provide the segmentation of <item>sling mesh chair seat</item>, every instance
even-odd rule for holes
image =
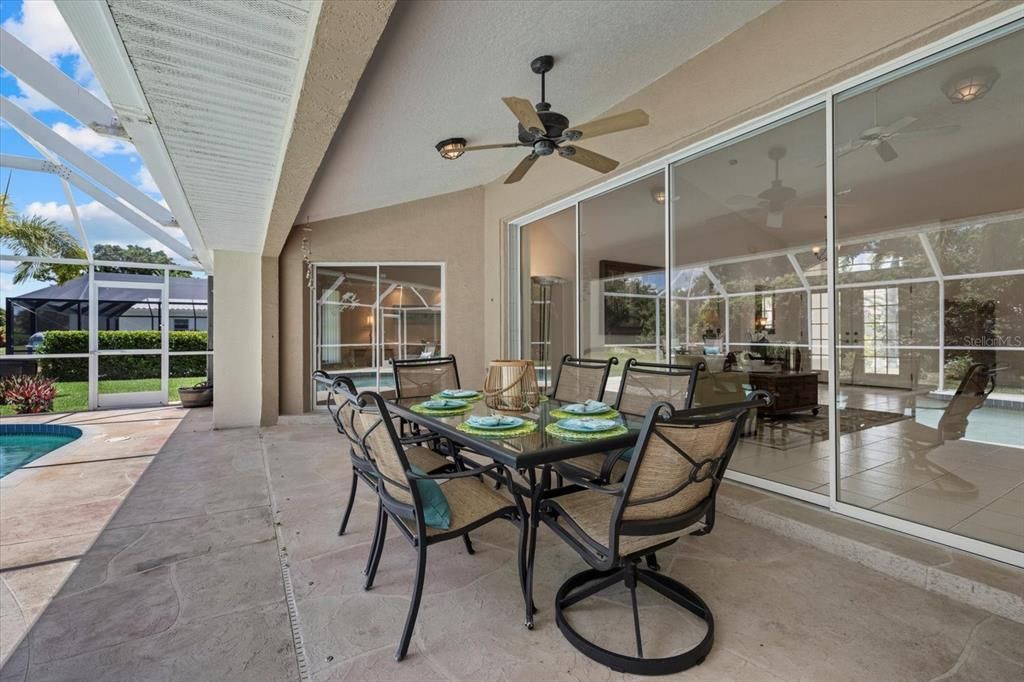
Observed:
[[[323,371],[316,371],[313,376],[315,382],[320,385],[329,384],[329,398],[327,406],[338,431],[348,441],[352,475],[351,485],[349,495],[338,533],[339,537],[345,533],[353,507],[358,483],[361,479],[372,491],[376,488],[376,476],[373,465],[363,452],[361,438],[355,418],[357,395],[355,385],[349,377],[340,376],[333,379]],[[422,470],[430,473],[454,469],[453,463],[441,455],[422,446],[406,447],[406,455],[410,463]],[[378,525],[380,521],[380,511],[378,511]]]
[[[677,409],[687,410],[692,407],[695,386],[699,372],[704,366],[702,361],[693,366],[672,364],[642,363],[631,357],[625,364],[614,409],[622,413],[637,416],[645,415],[653,404],[666,401]],[[623,457],[624,450],[610,453],[598,453],[575,458],[555,465],[556,472],[577,477],[583,476],[599,482],[614,482],[622,480],[628,466],[628,459]]]
[[[425,575],[428,546],[459,537],[466,539],[470,531],[498,518],[504,518],[519,527],[519,577],[525,600],[525,551],[527,514],[521,497],[516,494],[511,502],[478,477],[483,472],[507,478],[507,471],[497,463],[470,470],[428,475],[414,469],[402,445],[384,400],[378,393],[364,392],[359,396],[358,415],[363,434],[362,440],[364,448],[375,467],[378,494],[384,513],[375,540],[365,588],[371,589],[385,542],[389,518],[417,551],[416,576],[410,605],[405,624],[395,655],[396,660],[401,661],[406,655],[418,613]],[[429,525],[424,508],[424,497],[432,484],[437,484],[450,510],[450,521],[447,528]]]
[[[570,484],[542,501],[539,508],[541,519],[592,567],[569,578],[558,590],[555,601],[556,623],[570,644],[589,657],[617,671],[635,674],[670,674],[701,664],[714,643],[714,620],[708,605],[692,590],[674,579],[640,567],[642,557],[672,544],[703,519],[703,526],[690,534],[705,535],[714,527],[716,495],[750,408],[768,404],[767,396],[760,392],[744,403],[677,412],[669,403],[656,403],[648,412],[623,482],[602,486],[584,478],[565,478]],[[642,584],[706,622],[706,634],[695,647],[666,657],[644,658],[636,590]],[[637,655],[608,650],[583,637],[569,622],[565,613],[576,604],[622,581],[630,592]]]

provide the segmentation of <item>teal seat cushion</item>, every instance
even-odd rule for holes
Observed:
[[[435,480],[421,479],[415,481],[422,504],[425,524],[429,527],[444,530],[449,529],[451,524],[451,509],[440,485]],[[414,465],[410,465],[410,470],[417,475],[428,475],[424,471]]]

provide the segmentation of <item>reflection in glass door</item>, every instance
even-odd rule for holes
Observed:
[[[350,376],[359,389],[387,390],[395,387],[390,362],[395,359],[440,356],[443,352],[443,266],[439,264],[374,264],[370,265],[318,265],[315,269],[315,348],[314,367],[330,374]],[[317,394],[317,403],[325,396]]]

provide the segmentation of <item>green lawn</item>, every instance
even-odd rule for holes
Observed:
[[[53,412],[70,412],[88,410],[88,382],[82,380],[76,382],[57,382],[58,396],[54,403]],[[99,382],[99,389],[101,393],[109,393],[155,391],[160,390],[160,379],[139,379],[137,380],[105,380]],[[179,401],[178,388],[189,387],[206,380],[206,377],[171,377],[169,381],[169,401]],[[0,408],[0,415],[9,415],[14,414],[13,407],[3,404]]]

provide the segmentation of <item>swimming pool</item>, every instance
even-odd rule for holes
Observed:
[[[38,424],[0,424],[0,478],[58,448],[79,438],[82,434],[80,429],[62,425]]]

